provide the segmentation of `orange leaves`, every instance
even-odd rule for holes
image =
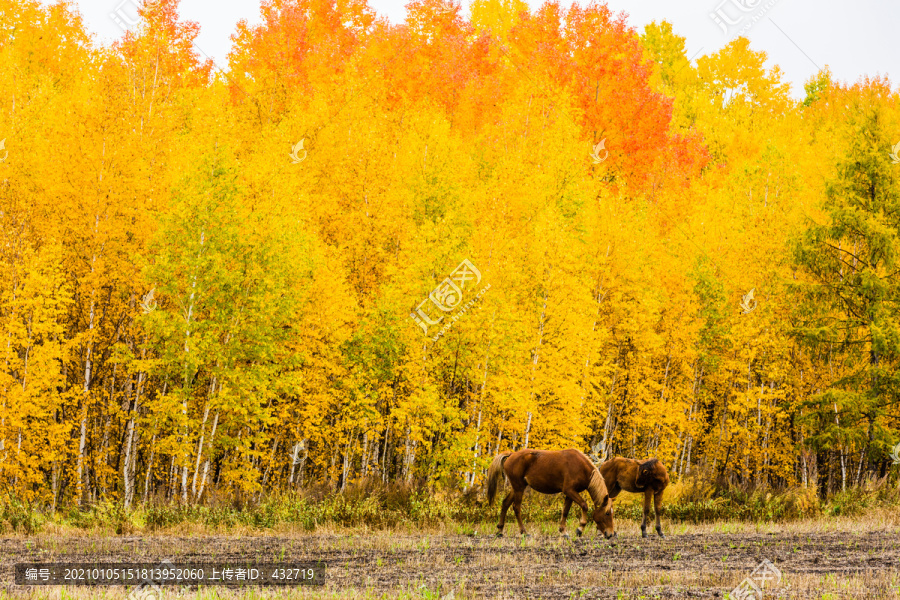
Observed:
[[[179,0],[156,0],[143,3],[138,10],[141,21],[136,31],[128,30],[122,39],[116,43],[125,64],[145,78],[157,81],[166,81],[173,87],[204,85],[209,79],[213,63],[207,59],[202,61],[193,44],[199,32],[199,24],[179,20],[177,11]],[[152,72],[148,70],[152,64]]]
[[[265,0],[261,6],[262,24],[251,26],[244,21],[238,22],[237,31],[232,37],[234,47],[228,57],[232,98],[237,103],[251,102],[255,108],[264,110],[266,119],[277,119],[281,112],[294,104],[304,105],[313,87],[319,88],[330,83],[351,65],[355,56],[377,27],[384,28],[384,24],[377,25],[375,15],[363,0]]]
[[[546,3],[535,15],[525,15],[510,33],[510,56],[519,73],[513,72],[514,76],[527,82],[535,93],[547,96],[557,107],[577,121],[581,129],[581,139],[593,146],[604,139],[609,156],[603,168],[634,193],[645,189],[651,181],[660,179],[655,174],[673,170],[666,163],[674,163],[674,170],[679,171],[696,160],[692,154],[698,150],[668,133],[672,115],[671,100],[654,91],[650,85],[651,65],[643,59],[643,50],[634,34],[621,17],[615,20],[606,6],[598,5],[581,8],[575,5],[565,11],[556,3]],[[567,89],[571,104],[554,94],[552,82]]]

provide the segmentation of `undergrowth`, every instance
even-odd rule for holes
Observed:
[[[242,505],[223,498],[207,498],[204,503],[183,505],[174,501],[152,500],[125,511],[121,503],[102,502],[81,509],[73,508],[51,512],[41,507],[10,498],[0,501],[0,533],[35,534],[52,524],[86,530],[101,530],[124,534],[161,531],[189,524],[212,530],[226,530],[237,527],[265,530],[285,525],[311,531],[323,526],[362,527],[374,529],[452,525],[460,532],[473,532],[476,525],[497,524],[500,501],[489,507],[482,494],[404,485],[361,482],[342,492],[330,492],[321,487],[289,493],[272,494]],[[836,494],[824,501],[818,499],[814,488],[795,488],[779,491],[728,489],[717,490],[703,479],[689,479],[669,485],[664,496],[664,518],[671,523],[700,523],[724,520],[756,522],[781,522],[803,518],[860,515],[871,509],[900,506],[899,493],[880,482],[871,482]],[[562,505],[561,495],[549,496],[528,490],[522,507],[523,517],[527,522],[558,522]],[[616,520],[641,521],[644,496],[622,492],[614,504]],[[569,519],[577,519],[581,511],[574,505]],[[515,517],[511,508],[506,518],[514,527]]]

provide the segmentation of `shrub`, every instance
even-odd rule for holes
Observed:
[[[16,499],[11,499],[0,505],[0,532],[23,533],[27,535],[33,534],[39,530],[45,520],[43,516],[31,505]]]

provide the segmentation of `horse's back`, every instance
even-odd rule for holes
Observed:
[[[524,448],[510,454],[505,463],[525,462],[530,463],[537,461],[543,462],[547,461],[555,463],[562,461],[577,463],[584,463],[591,464],[589,460],[582,452],[574,448],[559,450],[543,450]]]
[[[604,462],[598,467],[605,480],[608,482],[618,480],[620,475],[625,475],[634,467],[631,463],[637,462],[623,457],[615,457]]]
[[[506,460],[504,467],[511,481],[515,478],[543,493],[558,493],[565,481],[570,481],[583,490],[588,486],[593,466],[584,454],[573,448],[563,450],[544,450],[522,449],[511,454]]]

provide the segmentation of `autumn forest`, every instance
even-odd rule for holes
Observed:
[[[200,504],[212,495],[247,498],[319,484],[337,492],[365,478],[469,490],[482,487],[487,466],[498,450],[575,447],[601,457],[659,457],[675,482],[695,470],[726,486],[811,487],[822,497],[886,475],[896,482],[900,426],[900,91],[880,76],[842,83],[823,69],[796,99],[773,61],[740,36],[715,53],[688,56],[684,40],[664,21],[639,30],[598,2],[585,7],[548,2],[535,11],[519,0],[475,0],[470,16],[440,0],[411,0],[406,23],[392,24],[361,0],[263,0],[259,25],[238,24],[227,60],[215,65],[194,46],[201,25],[180,18],[176,0],[142,4],[140,22],[109,46],[94,41],[71,4],[0,0],[0,396],[0,495],[52,509],[108,500],[131,506],[155,499]]]

